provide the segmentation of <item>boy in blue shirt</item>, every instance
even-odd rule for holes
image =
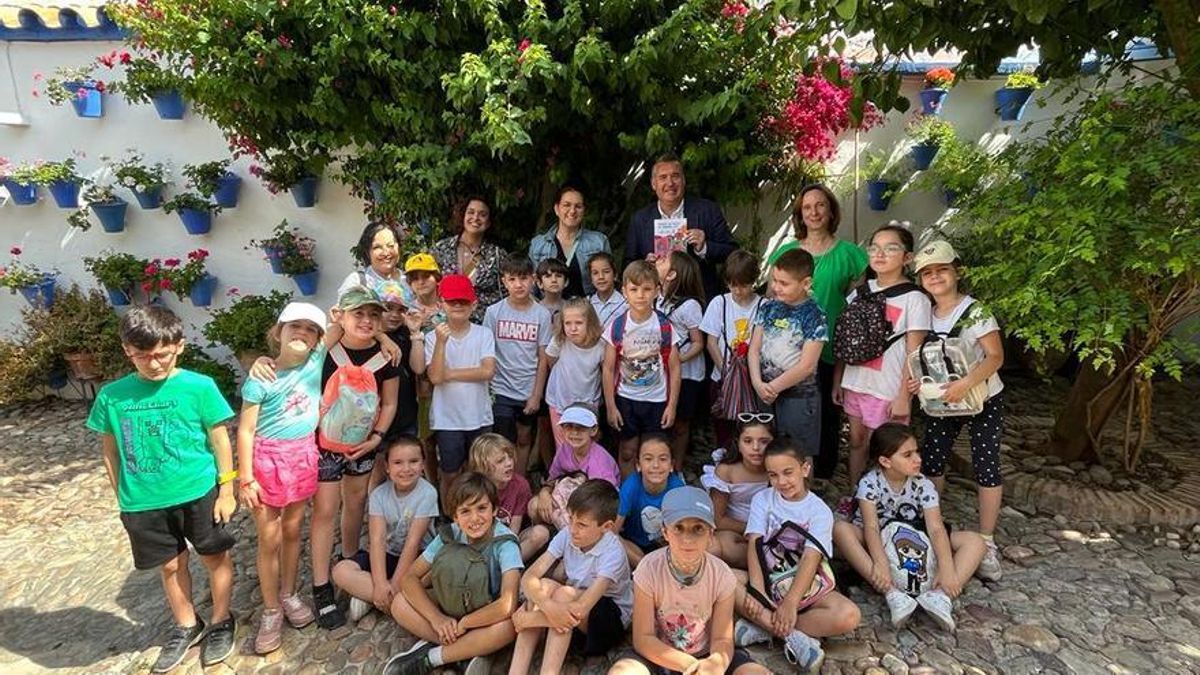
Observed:
[[[672,454],[668,437],[662,434],[652,434],[645,437],[638,450],[637,465],[638,469],[624,480],[620,489],[620,504],[614,531],[620,533],[624,547],[629,558],[631,568],[636,567],[644,555],[663,546],[661,505],[665,494],[670,490],[685,485],[681,476],[672,472]]]
[[[235,542],[225,528],[235,510],[233,456],[227,429],[220,425],[234,414],[210,377],[175,367],[184,346],[181,321],[168,309],[151,305],[134,307],[121,319],[120,330],[121,345],[137,371],[102,387],[85,424],[100,435],[106,472],[117,497],[121,519],[130,540],[135,569],[159,569],[166,597],[175,624],[152,670],[156,673],[168,672],[182,662],[189,648],[202,641],[201,662],[205,667],[221,662],[234,652],[236,621],[230,610],[234,566],[229,552]],[[212,596],[211,626],[195,614],[188,562],[190,541],[209,573]]]

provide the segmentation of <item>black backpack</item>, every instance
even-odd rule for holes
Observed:
[[[900,296],[913,291],[921,291],[918,286],[910,282],[902,282],[873,293],[866,282],[858,287],[855,299],[845,309],[839,317],[835,326],[833,349],[835,358],[845,363],[855,365],[864,363],[880,357],[896,341],[902,337],[904,333],[893,334],[893,327],[886,314],[886,299]]]

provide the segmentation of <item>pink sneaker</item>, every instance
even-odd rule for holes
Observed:
[[[263,611],[260,621],[260,625],[254,641],[254,649],[257,654],[264,655],[279,649],[282,641],[281,635],[284,616],[279,609],[268,609]]]
[[[282,610],[288,621],[293,627],[298,629],[307,626],[315,620],[315,616],[311,608],[296,595],[281,596]]]

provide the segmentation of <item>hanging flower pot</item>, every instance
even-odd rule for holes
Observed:
[[[110,304],[116,307],[128,306],[131,302],[130,296],[125,290],[109,286],[105,286],[105,290],[109,298]]]
[[[263,246],[262,249],[267,259],[274,274],[284,274],[282,259],[283,257],[283,248],[276,246]]]
[[[147,210],[158,209],[162,203],[162,198],[163,186],[157,186],[144,191],[131,190],[141,208]]]
[[[56,282],[56,277],[48,275],[40,282],[19,289],[22,295],[29,304],[36,308],[43,308],[48,309],[53,306]]]
[[[18,205],[32,205],[37,203],[37,184],[33,183],[19,183],[10,179],[5,179],[3,183],[9,194],[13,202]]]
[[[957,201],[958,195],[957,191],[952,189],[943,187],[942,190],[943,202],[949,207],[954,207]]]
[[[891,196],[890,191],[892,186],[890,182],[883,180],[867,180],[867,187],[868,203],[870,208],[875,211],[883,211],[887,209],[890,201]]]
[[[57,369],[50,372],[46,377],[46,385],[53,390],[59,390],[65,388],[69,383],[69,379],[67,371],[63,369]]]
[[[90,352],[77,352],[79,353],[64,354],[63,357],[67,363],[72,375],[79,380],[90,380],[99,379],[100,375],[96,363],[95,355]]]
[[[944,88],[930,88],[919,91],[919,96],[924,114],[931,115],[939,115],[942,109],[945,98],[948,96],[949,90]]]
[[[1016,121],[1020,120],[1034,91],[1032,87],[1013,88],[1005,87],[995,91],[996,110],[1002,121]]]
[[[212,213],[207,210],[199,210],[185,207],[179,210],[179,216],[185,228],[190,235],[201,235],[210,232],[212,223]]]
[[[48,187],[56,203],[59,208],[70,209],[77,208],[78,204],[80,187],[78,182],[73,180],[55,180],[50,183]]]
[[[116,198],[113,202],[90,204],[90,208],[97,216],[105,233],[119,233],[124,231],[127,206],[127,202]]]
[[[228,172],[217,180],[218,186],[213,195],[214,202],[224,208],[232,208],[237,206],[242,178],[232,172]]]
[[[183,119],[185,108],[185,103],[181,94],[175,90],[164,90],[156,93],[151,96],[152,102],[160,119],[169,120],[179,120]]]
[[[63,83],[63,87],[71,94],[71,102],[77,116],[87,118],[98,118],[103,117],[103,91],[98,88],[95,81],[89,80],[87,81],[73,81]]]
[[[315,176],[306,176],[290,187],[290,191],[294,199],[297,206],[301,208],[309,208],[314,206],[317,201],[317,189],[319,182],[319,178]]]
[[[916,169],[920,170],[924,170],[928,169],[937,153],[939,149],[939,145],[927,144],[917,144],[912,147],[911,154]]]
[[[302,295],[307,296],[311,296],[317,293],[319,274],[319,270],[312,270],[314,271],[299,274],[291,275]]]
[[[382,182],[378,180],[371,180],[369,183],[369,188],[374,202],[379,203],[383,202],[385,195],[384,187]]]
[[[206,307],[211,305],[218,278],[210,274],[206,274],[201,279],[192,286],[189,292],[189,297],[193,305],[199,307]]]

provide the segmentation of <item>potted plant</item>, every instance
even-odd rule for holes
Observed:
[[[43,362],[50,363],[59,359],[66,362],[74,376],[81,380],[98,380],[127,370],[127,361],[123,358],[119,338],[119,318],[107,302],[104,294],[96,290],[84,291],[72,283],[70,288],[63,290],[53,308],[27,311],[23,316],[26,337],[35,353]]]
[[[181,264],[182,261],[176,258],[169,258],[163,261],[170,284],[170,288],[181,300],[188,296],[195,307],[206,307],[211,305],[213,293],[217,283],[217,278],[206,271],[206,260],[210,253],[204,249],[195,249],[187,254],[187,262]]]
[[[34,181],[36,164],[28,164],[14,165],[6,158],[0,156],[0,180],[8,192],[13,202],[18,205],[36,205],[38,184]]]
[[[34,165],[32,172],[32,178],[36,184],[48,187],[57,205],[61,208],[76,208],[78,204],[80,187],[82,182],[81,176],[77,173],[76,160],[72,158],[58,162],[44,162]]]
[[[188,185],[204,196],[213,198],[216,204],[223,208],[232,208],[237,206],[241,182],[241,177],[227,170],[231,160],[220,160],[191,165],[185,165],[182,170],[183,175],[188,179]]]
[[[95,257],[84,257],[84,268],[104,287],[113,306],[125,306],[130,304],[134,290],[142,281],[149,261],[135,256],[129,253],[116,253],[106,251]]]
[[[319,183],[319,177],[326,161],[322,158],[307,158],[290,155],[278,155],[268,160],[268,167],[252,166],[250,172],[264,182],[271,193],[276,194],[286,189],[290,190],[297,206],[301,208],[313,207],[317,201],[317,190]]]
[[[1002,121],[1019,121],[1023,115],[1026,106],[1034,91],[1045,85],[1032,71],[1018,71],[1007,76],[1005,86],[995,92],[996,110]]]
[[[46,271],[19,261],[23,249],[14,245],[10,250],[11,260],[8,266],[0,267],[0,286],[8,289],[10,293],[20,292],[31,306],[49,308],[54,305],[57,270]]]
[[[866,177],[866,183],[869,207],[875,211],[886,211],[891,200],[897,195],[900,185],[905,181],[900,162],[891,162],[890,153],[883,151],[869,154],[863,170]]]
[[[919,93],[919,97],[922,104],[923,113],[927,115],[939,115],[950,88],[954,83],[957,76],[952,70],[942,67],[929,70],[924,77],[924,88]]]
[[[274,324],[279,314],[290,299],[291,294],[273,290],[269,295],[249,295],[238,297],[229,307],[213,311],[211,320],[203,327],[203,334],[210,342],[223,345],[231,350],[246,369],[257,357],[269,352],[266,337],[267,332]],[[236,295],[235,289],[228,294]]]
[[[118,183],[131,191],[142,209],[156,209],[161,205],[163,188],[168,184],[169,166],[161,162],[151,163],[146,160],[143,154],[130,147],[122,158],[113,164],[114,175]]]
[[[285,218],[273,229],[271,237],[258,240],[252,239],[246,248],[260,248],[269,262],[273,273],[293,275],[315,271],[317,266],[313,258],[316,242],[311,238],[300,234],[297,228],[290,226]]]
[[[906,126],[906,134],[915,142],[911,150],[911,154],[915,167],[919,170],[927,169],[937,153],[940,146],[953,140],[956,136],[952,124],[933,115],[917,115]]]
[[[918,184],[923,188],[940,190],[947,206],[953,207],[963,198],[975,192],[986,175],[991,165],[991,158],[974,144],[965,142],[958,139],[953,139],[943,144],[929,171],[919,179]]]
[[[162,208],[167,213],[178,212],[180,219],[188,233],[192,235],[199,235],[208,233],[211,229],[213,216],[221,210],[220,206],[211,202],[206,198],[195,193],[185,192],[175,196],[163,203]]]
[[[118,90],[129,101],[135,103],[152,103],[159,118],[166,120],[182,120],[187,106],[179,89],[184,79],[161,67],[154,59],[142,56],[133,57],[129,52],[113,52],[109,57],[117,57],[125,66],[125,80],[112,86],[112,90]]]
[[[54,76],[46,79],[44,90],[49,101],[56,106],[70,102],[78,117],[93,118],[103,117],[103,97],[107,89],[105,82],[94,77],[95,62],[86,66],[69,68],[65,67],[57,68]],[[35,80],[40,79],[40,75],[35,75]]]
[[[112,171],[104,168],[96,177],[84,181],[83,196],[83,205],[68,217],[68,224],[86,232],[90,227],[89,213],[95,213],[106,233],[118,233],[124,230],[127,205],[125,201],[115,195]]]

